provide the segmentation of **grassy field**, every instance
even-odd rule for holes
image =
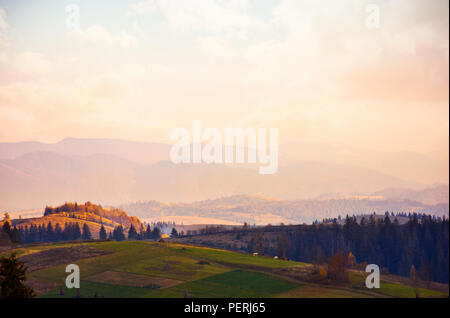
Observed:
[[[76,297],[76,291],[66,289],[64,285],[66,276],[65,269],[67,264],[61,261],[56,266],[46,255],[51,253],[54,261],[55,255],[70,258],[66,254],[76,248],[88,250],[96,249],[105,252],[98,256],[80,259],[72,262],[80,266],[81,282],[80,293],[82,297],[118,297],[184,297],[187,293],[188,297],[239,297],[243,298],[258,297],[323,297],[327,298],[398,297],[415,297],[415,289],[407,285],[383,282],[379,290],[367,290],[364,285],[365,277],[363,273],[350,273],[350,283],[344,286],[335,286],[315,284],[299,280],[283,274],[287,270],[312,267],[308,264],[274,259],[266,257],[255,257],[251,255],[215,249],[168,243],[133,241],[131,242],[106,242],[72,243],[27,246],[15,250],[20,257],[24,256],[31,268],[39,268],[28,274],[31,286],[39,284],[39,297],[53,298]],[[448,297],[448,294],[419,288],[419,296],[424,297]],[[64,295],[60,295],[61,287]]]
[[[400,284],[396,284],[382,281],[380,284],[380,288],[375,290],[374,291],[380,294],[392,297],[407,298],[412,298],[416,297],[415,291],[413,287],[408,285]],[[351,284],[355,290],[361,290],[365,289],[365,276],[360,273],[349,272]],[[422,288],[418,288],[419,297],[425,297],[423,298],[432,297],[448,297],[448,295],[438,291],[430,290]]]
[[[266,297],[289,290],[293,289],[299,285],[263,273],[255,272],[251,272],[240,270],[236,270],[211,276],[203,279],[185,283],[168,289],[162,292],[154,291],[148,294],[148,296],[163,297],[183,297],[186,290],[191,297],[208,298],[241,298]]]

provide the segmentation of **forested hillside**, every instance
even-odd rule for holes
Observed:
[[[404,276],[409,276],[413,265],[423,280],[449,283],[449,223],[448,218],[444,219],[414,214],[406,224],[401,225],[387,217],[377,220],[373,217],[363,218],[359,224],[354,217],[347,217],[343,225],[338,224],[337,220],[325,223],[310,225],[288,226],[273,226],[250,228],[246,227],[236,228],[230,232],[225,230],[218,233],[214,227],[211,231],[199,231],[197,235],[192,235],[176,239],[184,242],[242,251],[262,253],[310,263],[326,263],[335,253],[343,252],[347,255],[352,254],[355,258],[355,262],[360,263],[377,264],[383,271]]]

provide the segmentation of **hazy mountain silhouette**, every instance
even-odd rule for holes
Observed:
[[[449,169],[448,160],[436,159],[440,156],[427,155],[413,152],[385,152],[360,149],[340,144],[325,144],[291,143],[280,145],[279,162],[280,168],[306,162],[323,162],[329,164],[338,164],[350,166],[355,166],[372,169],[399,179],[410,181],[424,186],[438,183],[449,184]],[[169,153],[171,146],[170,144],[138,142],[114,139],[85,139],[67,138],[55,144],[35,142],[0,143],[0,159],[13,159],[23,155],[35,152],[52,152],[67,156],[88,156],[98,154],[108,154],[145,165],[149,165],[169,160]],[[242,165],[245,167],[255,169],[260,165]]]
[[[442,159],[442,156],[431,154],[425,154],[409,151],[387,152],[356,148],[341,144],[323,144],[301,143],[292,143],[280,146],[285,164],[290,164],[302,161],[312,161],[350,165],[370,168],[398,178],[418,183],[431,185],[436,183],[441,184],[449,184],[449,168],[448,153],[446,159]]]
[[[169,153],[171,145],[158,143],[150,143],[113,139],[88,139],[66,138],[56,143],[29,142],[7,143],[0,143],[0,159],[13,159],[23,155],[35,152],[52,152],[64,155],[69,155],[86,156],[98,154],[109,154],[143,164],[152,164],[160,161],[169,160]]]
[[[311,198],[324,193],[336,192],[345,193],[359,192],[370,193],[389,187],[410,187],[411,183],[365,168],[342,165],[310,162],[280,168],[278,173],[273,175],[259,175],[256,170],[220,165],[175,165],[170,162],[161,162],[150,165],[144,165],[109,154],[99,154],[83,156],[75,155],[71,156],[48,152],[36,152],[26,154],[15,159],[0,159],[0,208],[13,210],[43,207],[47,204],[60,204],[66,201],[93,202],[112,205],[141,200],[154,200],[170,202],[182,202],[208,199],[238,194],[267,194],[276,198],[289,200]]]
[[[449,187],[444,185],[440,185],[434,187],[421,190],[415,190],[400,188],[395,188],[385,189],[374,193],[374,195],[381,196],[388,199],[403,200],[408,200],[417,201],[426,204],[430,204],[449,203]]]
[[[189,218],[200,218],[213,219],[215,223],[221,223],[230,224],[227,222],[237,223],[276,224],[282,222],[288,224],[308,223],[326,218],[343,218],[347,215],[367,215],[375,213],[382,216],[388,211],[395,213],[425,213],[438,216],[448,215],[449,211],[448,201],[432,205],[405,199],[389,199],[382,197],[366,196],[365,198],[355,196],[338,199],[280,200],[262,196],[246,195],[236,195],[211,200],[207,200],[188,203],[166,203],[154,201],[127,203],[119,207],[124,210],[143,219],[157,219],[167,221],[176,220],[193,222]],[[423,195],[434,191],[434,188],[416,192]]]

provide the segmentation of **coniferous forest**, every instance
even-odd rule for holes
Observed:
[[[241,228],[234,228],[227,244],[214,239],[214,233],[226,233],[216,228],[202,229],[193,233],[188,233],[187,242],[221,248],[275,256],[308,263],[321,264],[329,263],[332,256],[342,252],[346,255],[351,255],[352,261],[358,264],[360,269],[364,269],[366,264],[377,264],[382,272],[409,277],[413,266],[422,280],[449,283],[449,219],[421,214],[397,214],[410,220],[401,225],[395,216],[387,214],[384,218],[377,218],[373,215],[363,217],[358,223],[356,217],[347,216],[342,224],[336,219],[330,219],[320,223],[316,222],[312,225],[298,225],[254,227],[245,226]]]
[[[427,216],[418,217],[417,215],[412,215],[408,223],[401,225],[397,221],[391,222],[389,217],[377,222],[371,217],[362,220],[360,224],[352,217],[347,217],[343,226],[333,222],[329,224],[320,224],[296,227],[290,230],[287,226],[284,234],[287,238],[286,256],[290,259],[307,262],[321,262],[322,257],[326,262],[333,255],[339,252],[351,253],[355,256],[358,263],[376,264],[381,268],[386,270],[390,273],[408,277],[412,266],[419,271],[420,279],[445,283],[449,283],[449,220]]]

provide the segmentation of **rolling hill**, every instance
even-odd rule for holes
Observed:
[[[53,227],[58,223],[63,231],[66,223],[73,225],[77,223],[82,230],[85,223],[88,225],[93,239],[99,239],[99,233],[102,223],[107,233],[112,232],[116,226],[122,225],[126,229],[132,225],[138,230],[141,226],[141,221],[136,217],[128,216],[127,213],[119,209],[104,208],[86,201],[86,204],[80,204],[66,203],[55,208],[50,207],[46,207],[43,215],[39,217],[24,218],[11,220],[11,225],[19,228],[23,228],[27,227],[28,229],[32,226],[46,226],[51,223]],[[5,221],[0,221],[0,228]]]
[[[100,297],[113,298],[180,298],[184,297],[207,298],[223,297],[227,298],[310,297],[332,298],[339,297],[365,298],[370,297],[415,297],[414,288],[408,285],[408,281],[395,281],[390,278],[382,279],[380,289],[370,291],[364,286],[365,272],[350,272],[350,282],[345,285],[318,284],[308,278],[312,271],[312,265],[298,262],[274,259],[270,257],[257,257],[247,254],[181,244],[134,241],[124,242],[104,242],[47,244],[19,247],[13,250],[30,270],[26,283],[34,288],[40,298],[74,298],[77,290],[65,288],[64,282],[66,278],[65,268],[68,263],[77,263],[82,273],[79,293],[82,298]],[[446,292],[423,288],[418,289],[422,297],[448,297],[448,284]],[[10,251],[0,254],[0,256],[8,255]]]

